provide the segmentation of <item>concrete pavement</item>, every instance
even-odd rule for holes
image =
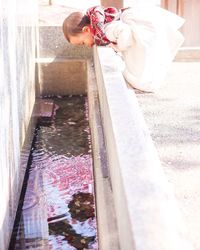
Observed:
[[[174,190],[175,196],[177,200],[188,230],[189,237],[193,244],[195,249],[200,249],[200,242],[199,238],[200,226],[200,219],[199,215],[200,207],[200,127],[200,62],[174,62],[171,67],[165,81],[165,85],[155,94],[147,94],[136,92],[139,103],[143,111],[144,117],[159,155],[162,166],[169,182]]]

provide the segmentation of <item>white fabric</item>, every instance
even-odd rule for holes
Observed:
[[[178,30],[184,24],[184,19],[168,11],[156,6],[147,7],[141,6],[137,6],[126,10],[121,14],[119,21],[114,21],[106,25],[105,30],[106,35],[110,41],[116,42],[118,50],[121,51],[125,64],[126,65],[123,74],[125,78],[133,87],[144,91],[153,92],[161,86],[168,69],[184,39],[182,35]]]

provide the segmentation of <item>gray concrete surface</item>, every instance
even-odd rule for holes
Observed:
[[[113,194],[108,171],[107,153],[106,150],[103,130],[100,109],[99,103],[98,92],[96,81],[95,73],[93,64],[90,60],[88,63],[88,89],[87,96],[88,94],[89,114],[90,129],[91,131],[92,145],[94,168],[95,184],[95,188],[96,194],[95,196],[97,213],[98,229],[98,236],[99,250],[120,250],[119,245],[119,237],[117,225],[117,221],[115,209],[114,205]]]
[[[39,40],[38,57],[43,58],[47,58],[45,57],[52,58],[63,58],[84,59],[91,58],[92,56],[92,50],[83,46],[74,46],[67,42],[65,38],[64,37],[61,26],[51,26],[51,24],[45,25],[43,26],[40,22],[39,31]],[[49,11],[49,16],[53,19],[52,13],[50,12]]]
[[[120,249],[133,250],[174,250],[193,249],[192,245],[188,239],[188,235],[181,213],[174,195],[159,160],[157,152],[150,135],[133,89],[128,89],[116,62],[116,55],[110,48],[98,48],[94,49],[95,67],[99,96],[101,112],[108,158],[110,175],[113,193],[116,216],[119,233]]]
[[[87,71],[86,60],[78,60],[59,58],[41,58],[37,60],[39,71],[39,75],[37,84],[40,90],[40,95],[44,96],[53,95],[58,95],[81,94],[86,94],[87,90]]]
[[[39,37],[38,41],[39,45],[37,58],[36,60],[36,64],[38,72],[38,79],[36,79],[36,84],[38,96],[41,95],[56,95],[79,94],[85,94],[87,90],[87,83],[86,60],[92,57],[92,49],[86,48],[83,46],[73,46],[65,40],[62,30],[62,25],[63,21],[71,12],[79,10],[84,6],[81,3],[76,9],[74,4],[68,2],[69,6],[57,4],[57,1],[52,1],[53,5],[48,5],[48,1],[40,0],[39,3]]]
[[[200,228],[200,219],[199,215],[200,207],[200,127],[200,62],[174,62],[171,67],[166,78],[164,86],[155,94],[146,94],[136,91],[138,100],[143,111],[145,120],[150,130],[152,138],[157,149],[163,169],[173,189],[188,230],[188,234],[196,250],[200,249],[200,242],[199,238]]]

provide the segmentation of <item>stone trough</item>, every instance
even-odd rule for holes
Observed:
[[[36,100],[32,117],[36,119],[41,112],[42,105],[38,105],[41,96],[83,94],[88,96],[89,108],[89,118],[92,140],[96,196],[99,249],[106,250],[186,250],[193,249],[187,237],[187,232],[172,190],[161,167],[160,161],[155,147],[144,119],[134,91],[128,87],[118,67],[115,53],[109,48],[96,47],[92,50],[74,47],[64,42],[60,27],[40,27],[40,41],[39,52],[36,59]],[[26,137],[28,138],[29,148],[35,122],[30,122]],[[54,39],[52,41],[46,39],[45,33]],[[26,165],[28,159],[27,156],[23,164]]]
[[[168,250],[187,249],[193,249],[187,238],[187,233],[178,207],[173,192],[170,187],[163,171],[154,145],[140,109],[134,90],[128,87],[117,64],[116,54],[109,48],[94,47],[93,51],[81,48],[77,48],[65,43],[60,43],[60,37],[56,36],[57,40],[51,45],[52,49],[43,44],[47,40],[40,40],[41,48],[48,48],[39,52],[44,56],[37,59],[37,63],[39,71],[39,80],[37,84],[40,94],[46,96],[54,94],[58,95],[67,94],[88,94],[90,125],[92,136],[93,153],[96,194],[99,245],[100,249],[115,249],[157,250],[164,249]],[[58,32],[58,27],[51,27],[51,32]],[[56,43],[60,44],[59,51]],[[42,29],[47,27],[40,27],[42,35]]]

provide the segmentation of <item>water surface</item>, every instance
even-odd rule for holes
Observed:
[[[23,203],[22,211],[17,211],[20,216],[20,224],[14,228],[17,235],[15,246],[10,247],[14,249],[51,249],[64,250],[85,249],[97,249],[97,231],[95,215],[93,170],[88,119],[87,100],[85,96],[70,96],[72,97],[54,98],[54,112],[53,119],[45,118],[41,118],[36,130],[35,141],[32,151],[30,168],[26,191]]]

